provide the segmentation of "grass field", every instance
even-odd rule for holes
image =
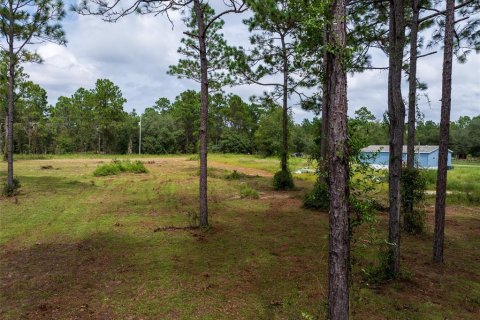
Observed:
[[[14,198],[0,198],[0,319],[295,319],[324,318],[327,291],[328,219],[327,213],[302,209],[302,197],[313,185],[314,175],[296,175],[297,190],[289,192],[274,192],[270,180],[279,165],[277,159],[215,154],[209,157],[209,198],[211,229],[207,231],[195,229],[197,215],[198,163],[193,156],[120,156],[115,158],[142,161],[149,172],[140,174],[124,173],[114,176],[96,177],[92,174],[98,166],[110,162],[112,156],[66,156],[35,160],[20,160],[15,163],[16,174],[22,185],[20,194]],[[480,204],[452,201],[447,210],[445,266],[431,264],[433,208],[428,204],[428,232],[420,236],[402,235],[402,260],[404,275],[401,280],[380,284],[368,283],[363,272],[378,263],[381,240],[385,238],[386,216],[380,212],[376,224],[363,226],[355,232],[353,246],[352,319],[478,319],[480,315]],[[449,171],[450,188],[466,183],[460,188],[478,190],[480,184],[479,169],[462,167]],[[312,165],[305,159],[292,159],[292,170]],[[0,162],[0,180],[5,178],[6,164]],[[259,198],[243,195],[250,189],[258,192]],[[243,174],[230,179],[233,169]]]

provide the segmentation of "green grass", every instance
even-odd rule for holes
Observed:
[[[255,199],[259,199],[259,195],[258,191],[252,188],[245,184],[242,184],[240,187],[240,196],[242,199],[246,198]]]
[[[206,232],[190,228],[196,221],[198,213],[198,161],[188,161],[189,156],[147,157],[143,161],[148,173],[96,177],[91,174],[113,156],[84,158],[76,156],[37,160],[18,160],[15,164],[16,175],[23,186],[16,198],[0,198],[0,319],[38,318],[53,319],[91,318],[102,319],[302,319],[302,313],[325,319],[327,293],[328,217],[326,213],[302,208],[303,194],[312,187],[312,181],[295,179],[297,189],[287,192],[274,192],[271,178],[280,165],[277,158],[262,159],[253,156],[211,155],[209,165],[209,205],[211,229]],[[372,239],[385,239],[386,220],[382,214],[373,229],[366,225],[356,231],[352,248],[353,263],[352,315],[354,319],[429,319],[444,318],[475,319],[480,311],[480,265],[479,205],[449,207],[447,214],[446,266],[440,267],[430,264],[431,246],[432,210],[427,208],[428,220],[427,234],[417,237],[406,235],[402,237],[402,265],[411,275],[408,279],[377,286],[363,282],[362,269],[377,263],[379,248]],[[305,159],[295,159],[293,166],[303,167],[309,164]],[[5,178],[6,164],[0,162],[0,180]],[[143,159],[132,156],[118,159],[133,161]],[[227,179],[234,169],[238,171],[234,179]],[[42,170],[46,166],[52,166],[52,170]]]
[[[454,166],[454,169],[448,171],[447,176],[447,191],[451,192],[447,196],[447,201],[459,204],[463,203],[466,204],[480,204],[480,167],[472,166]],[[427,182],[427,190],[436,190],[437,170],[426,170]]]
[[[224,154],[209,154],[209,160],[215,162],[220,162],[232,165],[243,168],[248,168],[264,170],[273,174],[280,169],[280,162],[278,157],[264,157],[248,155]],[[298,169],[306,167],[310,167],[314,168],[315,164],[310,160],[306,158],[289,158],[289,165],[292,172]]]

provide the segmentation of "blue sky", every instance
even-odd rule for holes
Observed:
[[[116,23],[104,23],[100,17],[79,16],[69,11],[64,23],[68,44],[64,47],[48,43],[39,46],[38,51],[45,61],[38,65],[27,65],[26,69],[32,80],[38,83],[48,91],[50,103],[54,104],[60,95],[71,96],[79,87],[92,88],[97,78],[108,78],[119,86],[127,100],[126,109],[129,111],[135,108],[139,112],[152,105],[159,97],[166,97],[172,100],[181,92],[188,89],[200,90],[198,84],[192,81],[177,79],[166,74],[169,65],[175,64],[179,58],[177,51],[184,28],[179,12],[172,13],[174,28],[164,16],[129,16]],[[454,63],[452,107],[452,120],[462,115],[480,115],[480,56],[472,54],[466,64]],[[379,119],[386,110],[387,94],[387,71],[375,70],[349,76],[348,93],[350,115],[357,109],[366,105]],[[419,105],[427,120],[439,121],[440,109],[442,51],[437,49],[439,53],[420,59],[418,66],[419,78],[429,85],[428,98],[420,98]],[[248,45],[248,32],[241,21],[244,16],[232,15],[225,17],[224,35],[231,45]],[[254,85],[231,88],[227,88],[228,92],[236,93],[246,99],[253,94],[261,94],[265,88]],[[297,107],[294,101],[290,101],[296,122],[314,116]],[[373,65],[378,66],[387,66],[387,59],[383,54],[375,53],[373,57]],[[406,77],[404,83],[404,96],[407,96]]]

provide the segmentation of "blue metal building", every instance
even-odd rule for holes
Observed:
[[[427,146],[415,146],[415,163],[419,168],[434,169],[438,168],[438,161],[439,147],[437,146],[425,145]],[[389,145],[371,145],[361,150],[365,156],[365,160],[367,163],[381,167],[388,167],[389,161]],[[452,158],[453,152],[449,149],[448,158],[448,167],[452,169]],[[407,159],[407,146],[403,146],[403,150],[402,161],[406,163]]]

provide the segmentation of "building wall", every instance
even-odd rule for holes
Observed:
[[[418,160],[418,166],[421,168],[438,168],[438,150],[437,150],[429,154],[425,153],[415,154],[415,163],[416,165]],[[389,152],[384,152],[374,153],[366,152],[365,155],[369,158],[365,160],[366,163],[373,164],[383,165],[388,166],[389,162]],[[448,166],[451,167],[452,165],[452,154],[453,153],[449,152],[448,157]],[[406,152],[402,156],[402,161],[406,163],[407,157]],[[375,154],[376,154],[376,158],[371,158]]]
[[[428,166],[437,168],[438,167],[438,163],[439,151],[438,149],[428,155]],[[448,167],[452,167],[452,152],[449,151],[448,154],[448,158],[447,163]]]
[[[365,162],[371,164],[388,165],[389,163],[389,153],[385,152],[375,153],[366,152],[365,155],[369,158],[365,160]],[[376,155],[376,156],[374,159],[373,156]]]

